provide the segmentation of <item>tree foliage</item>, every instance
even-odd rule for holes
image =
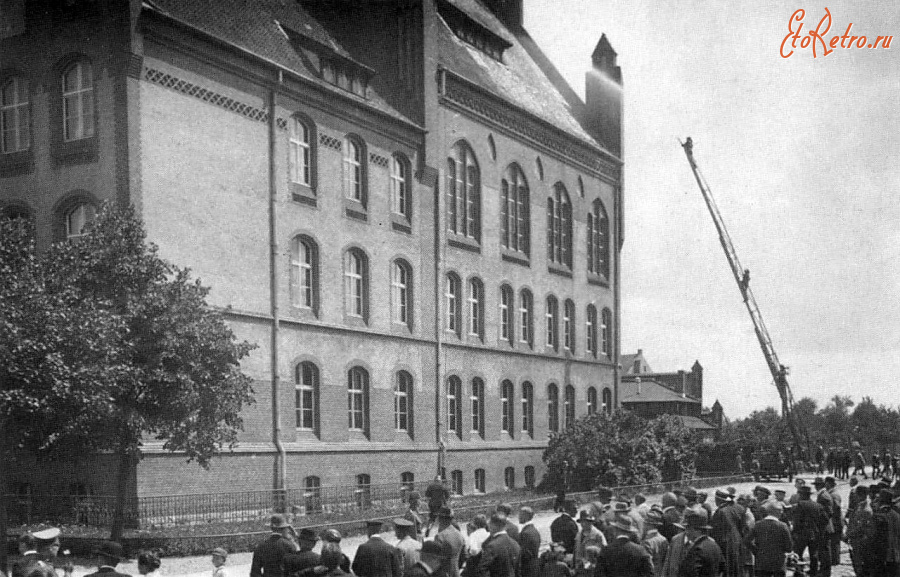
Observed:
[[[587,491],[602,485],[609,486],[642,484],[679,479],[683,473],[692,469],[696,451],[696,439],[677,417],[667,415],[648,421],[625,409],[618,409],[610,415],[600,412],[580,418],[562,432],[552,435],[542,458],[547,465],[547,473],[541,485],[549,491],[564,487],[571,491]]]

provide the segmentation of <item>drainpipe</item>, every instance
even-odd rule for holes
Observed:
[[[268,152],[269,172],[269,220],[270,252],[269,256],[270,274],[270,299],[272,322],[271,341],[270,345],[271,349],[272,417],[272,440],[276,450],[273,475],[273,487],[277,495],[278,510],[283,512],[286,483],[285,465],[286,453],[281,440],[279,356],[279,341],[280,323],[278,293],[278,260],[279,254],[276,212],[277,194],[276,177],[277,173],[276,160],[276,138],[277,134],[276,117],[276,91],[274,87],[269,90],[269,148]],[[278,70],[278,85],[283,82],[282,71]]]
[[[443,213],[439,171],[435,168],[433,189],[435,198],[434,207],[435,238],[434,253],[435,297],[435,336],[436,340],[435,357],[435,436],[437,447],[436,474],[440,475],[445,466],[446,450],[446,443],[443,436],[444,430],[442,403],[444,382],[442,358],[444,354],[443,345],[443,298],[442,289],[445,276],[444,272],[443,253],[445,244],[443,236],[445,229],[441,219]],[[438,69],[438,91],[440,96],[445,93],[445,73],[444,69]],[[441,119],[440,134],[445,134],[444,123],[444,113],[442,109],[439,113]]]
[[[623,166],[620,170],[619,183],[615,197],[616,206],[614,213],[618,216],[614,220],[615,234],[614,238],[616,244],[615,257],[613,261],[614,267],[614,333],[613,352],[614,390],[613,407],[619,407],[620,370],[620,338],[621,334],[620,323],[621,314],[620,291],[620,257],[623,241],[620,237],[620,232],[624,216],[622,208],[623,198],[624,177]]]

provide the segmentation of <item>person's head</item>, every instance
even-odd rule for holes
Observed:
[[[404,518],[395,518],[393,521],[396,539],[401,540],[407,536],[411,536],[414,532],[414,523],[411,521]]]
[[[46,559],[53,559],[57,557],[60,546],[59,536],[61,531],[58,528],[53,527],[35,532],[34,531],[33,536],[35,540],[38,553]]]
[[[141,575],[145,575],[153,572],[160,568],[161,562],[158,555],[154,552],[150,551],[141,551],[137,558],[138,570]]]
[[[637,493],[634,497],[634,502],[635,506],[639,506],[646,502],[646,497],[641,493]]]
[[[219,567],[223,566],[226,562],[228,553],[226,549],[219,547],[211,551],[211,562],[215,567]]]
[[[798,488],[797,493],[799,500],[811,500],[812,489],[807,485],[803,485]]]
[[[634,525],[631,517],[622,515],[617,515],[614,521],[609,525],[613,528],[616,538],[621,537],[626,537],[630,539],[632,534],[634,533]]]
[[[715,495],[715,500],[717,507],[721,507],[726,504],[732,501],[733,495],[726,491],[720,490],[716,490]]]
[[[489,531],[492,535],[499,532],[505,530],[506,524],[506,519],[501,515],[495,512],[490,518],[488,523],[488,527]]]
[[[855,487],[858,485],[859,481],[857,477],[853,475],[850,479],[849,483],[850,487]]]
[[[339,544],[332,542],[324,543],[320,555],[320,563],[329,570],[332,570],[340,566],[343,559],[343,554]]]
[[[518,519],[520,524],[524,524],[529,522],[533,519],[534,515],[533,509],[527,506],[520,507]]]
[[[339,531],[335,529],[331,528],[323,531],[320,535],[321,540],[323,541],[323,545],[327,543],[331,543],[340,544],[342,537]]]
[[[696,502],[700,504],[701,504],[705,503],[708,497],[708,493],[702,491],[698,491],[697,494],[697,498]]]
[[[782,512],[782,508],[781,504],[775,501],[766,501],[762,506],[762,510],[766,516],[772,516],[780,519]]]
[[[799,477],[795,479],[794,484],[795,488],[799,489],[801,486],[805,486],[806,484],[805,480]]]
[[[823,478],[821,477],[816,477],[813,482],[813,485],[817,491],[822,490],[825,486],[825,482]]]
[[[783,489],[777,489],[773,492],[775,500],[779,502],[783,502],[785,499],[786,495],[786,491]]]
[[[758,484],[753,491],[753,495],[757,500],[758,502],[762,502],[768,499],[771,493],[769,489]]]
[[[383,521],[377,520],[371,520],[366,522],[366,527],[367,535],[371,537],[372,536],[380,534],[382,530]]]
[[[834,477],[833,476],[829,476],[825,478],[825,482],[824,486],[828,489],[833,489],[836,485],[836,481]]]
[[[692,487],[687,487],[684,491],[682,495],[686,500],[688,505],[696,504],[697,500],[697,492],[696,488]]]
[[[663,515],[661,511],[657,509],[651,509],[647,514],[645,520],[645,524],[648,530],[657,529],[662,526],[664,522]]]
[[[665,508],[671,507],[676,505],[678,500],[677,496],[672,492],[667,492],[662,494],[661,501],[662,507]]]
[[[36,540],[32,533],[27,532],[20,535],[18,539],[18,548],[20,554],[24,554],[29,551],[36,551]]]
[[[677,496],[677,500],[675,505],[676,509],[683,512],[688,506],[688,500],[682,495]]]
[[[607,487],[600,487],[598,490],[598,499],[601,503],[606,504],[610,503],[612,496],[612,490]]]
[[[124,559],[124,551],[122,546],[118,543],[114,541],[104,541],[95,551],[99,566],[105,566],[114,567]]]
[[[452,524],[454,518],[454,514],[452,510],[448,507],[444,507],[439,510],[437,517],[438,524],[441,530],[442,530],[448,527]],[[505,517],[503,517],[504,525],[505,528]]]
[[[685,531],[689,539],[693,541],[700,535],[705,533],[712,528],[708,524],[708,515],[705,509],[700,508],[690,509],[686,512],[684,519],[685,527]]]
[[[486,515],[482,514],[476,514],[471,521],[471,525],[475,530],[480,529],[487,529],[488,523]]]
[[[279,514],[273,514],[270,519],[270,528],[273,533],[278,533],[284,536],[288,536],[292,528],[283,515]]]
[[[301,551],[307,551],[312,550],[318,540],[316,533],[311,528],[302,528],[298,534],[298,543]]]
[[[591,514],[586,511],[581,511],[577,519],[584,532],[589,532],[591,527],[593,526],[594,518]]]
[[[418,507],[421,498],[419,493],[416,491],[411,491],[408,496],[408,501],[410,508],[415,509]]]
[[[507,518],[511,516],[512,510],[512,506],[507,503],[502,503],[497,505],[496,510],[497,512],[501,513],[507,517]]]
[[[565,512],[570,516],[573,517],[577,514],[577,506],[575,500],[566,500],[564,508]]]

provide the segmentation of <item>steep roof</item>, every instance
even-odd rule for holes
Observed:
[[[699,418],[694,416],[676,415],[687,428],[697,430],[714,430],[718,427],[713,426]]]
[[[699,400],[688,397],[683,397],[669,388],[657,382],[650,380],[643,380],[640,384],[640,393],[638,393],[638,383],[630,381],[622,381],[619,388],[621,403],[648,402],[683,402],[700,404]]]

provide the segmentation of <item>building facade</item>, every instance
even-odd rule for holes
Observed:
[[[589,411],[610,410],[618,403],[619,259],[622,242],[621,74],[605,36],[596,46],[582,103],[522,27],[522,0],[402,0],[359,3],[258,0],[30,1],[3,1],[0,72],[2,139],[0,151],[0,208],[5,216],[33,219],[39,246],[79,237],[103,201],[134,204],[162,257],[192,270],[211,290],[209,303],[223,311],[238,337],[259,345],[242,367],[254,380],[256,404],[246,409],[240,444],[204,471],[148,441],[132,482],[137,496],[428,481],[442,469],[458,494],[534,485],[543,475],[541,456],[549,434]],[[112,476],[87,458],[77,464],[54,464],[53,491],[112,492]],[[38,474],[23,466],[7,479],[14,486],[37,482]]]

